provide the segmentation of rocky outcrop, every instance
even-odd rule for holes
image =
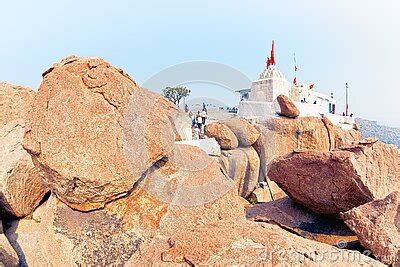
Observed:
[[[329,214],[336,214],[348,210],[376,199],[384,197],[392,191],[400,189],[400,151],[393,145],[387,145],[375,140],[368,140],[359,143],[358,145],[328,152],[309,151],[293,153],[287,156],[275,160],[269,171],[268,176],[280,186],[292,199],[318,213]]]
[[[4,216],[11,217],[23,217],[29,215],[39,203],[48,190],[44,184],[38,170],[34,165],[30,155],[22,148],[22,141],[24,133],[25,122],[25,118],[29,111],[32,100],[34,96],[34,92],[29,88],[2,83],[0,83],[0,144],[0,217]]]
[[[229,150],[234,149],[238,147],[238,140],[234,133],[225,125],[219,122],[215,122],[207,125],[206,126],[204,130],[206,135],[210,138],[215,138],[218,143],[221,147],[223,149]]]
[[[213,224],[200,225],[192,231],[180,231],[170,237],[171,248],[165,251],[162,255],[162,260],[171,264],[178,262],[193,265],[266,265],[270,266],[277,265],[293,266],[297,265],[312,266],[331,266],[360,265],[372,265],[382,266],[384,265],[356,251],[342,250],[325,244],[314,241],[308,240],[290,233],[273,224],[258,222],[217,221]]]
[[[193,169],[198,167],[199,160],[204,160],[204,152],[197,150],[183,160],[180,155],[173,155],[174,159],[151,170],[143,181],[126,196],[105,205],[104,209],[87,212],[83,212],[72,209],[59,200],[54,195],[34,212],[31,220],[27,219],[13,222],[11,227],[7,231],[7,236],[20,255],[24,255],[24,263],[30,266],[38,266],[55,265],[59,266],[80,265],[117,265],[136,266],[141,263],[161,262],[162,253],[171,248],[172,244],[170,240],[171,236],[182,231],[193,231],[200,225],[211,224],[220,220],[243,220],[243,206],[238,196],[233,182],[225,176],[225,182],[229,184],[229,190],[224,192],[219,191],[220,187],[216,187],[217,182],[224,177],[215,175],[217,165],[208,165],[210,170],[204,170],[197,174]],[[151,196],[155,191],[149,190],[151,185],[161,181],[160,178],[169,179],[164,186],[160,183],[160,191],[171,192],[172,199],[161,199],[159,195]],[[213,185],[210,177],[206,176],[206,172],[213,175],[216,181]],[[207,192],[200,189],[210,189],[214,192]],[[192,163],[198,164],[190,164],[193,157],[198,157]],[[184,144],[181,152],[187,152]],[[174,184],[178,184],[178,189],[172,188]],[[190,197],[198,201],[191,200]]]
[[[325,116],[322,120],[316,117],[300,117],[296,119],[289,119],[281,117],[279,118],[269,118],[263,121],[258,122],[257,127],[261,131],[261,136],[254,145],[260,157],[261,166],[260,181],[266,181],[276,197],[285,195],[279,187],[272,181],[268,177],[268,171],[273,160],[278,157],[287,155],[295,150],[305,150],[328,151],[338,147],[347,146],[357,143],[360,139],[360,133],[355,130],[343,130],[332,124]]]
[[[245,198],[249,196],[256,187],[258,183],[259,170],[260,162],[257,152],[251,146],[246,148],[239,148],[239,149],[223,151],[223,152],[220,158],[221,163],[228,177],[229,177],[235,182],[239,195]]]
[[[326,217],[312,212],[307,209],[300,206],[294,202],[289,197],[285,197],[277,200],[265,203],[260,203],[246,208],[246,217],[254,221],[261,222],[266,222],[276,224],[284,229],[303,237],[309,239],[336,246],[340,248],[351,248],[356,247],[358,239],[351,230],[339,219]]]
[[[13,249],[8,241],[8,240],[4,234],[3,229],[2,223],[0,220],[0,266],[19,266],[19,261],[18,256],[14,249]]]
[[[328,132],[328,136],[330,144],[330,149],[333,150],[333,149],[342,147],[349,146],[356,144],[361,140],[361,134],[358,130],[354,129],[344,130],[334,125],[327,117],[323,117],[322,120]]]
[[[280,156],[284,156],[292,152],[296,149],[310,149],[324,151],[329,151],[330,146],[328,134],[321,119],[314,117],[301,117],[294,120],[282,117],[280,118],[269,118],[263,121],[261,121],[256,125],[261,133],[260,137],[254,145],[254,146],[260,157],[260,166],[261,170],[260,175],[260,181],[264,181],[268,183],[269,188],[273,189],[273,193],[276,197],[285,195],[277,185],[269,179],[267,175],[271,164],[274,159]]]
[[[143,241],[143,236],[136,232],[125,228],[120,218],[103,210],[86,213],[73,210],[60,201],[55,197],[51,195],[50,199],[35,211],[31,220],[25,219],[13,222],[10,228],[6,230],[6,235],[21,257],[23,266],[52,266],[99,265],[122,264],[136,252]],[[154,215],[157,216],[158,212],[154,209]]]
[[[400,192],[398,191],[392,193],[382,200],[376,200],[355,208],[347,212],[341,214],[341,216],[345,222],[356,234],[364,247],[371,250],[374,255],[381,261],[386,264],[393,266],[400,266]]]
[[[170,115],[178,110],[173,104],[156,94],[141,88],[124,72],[99,58],[79,58],[71,56],[54,65],[43,74],[43,80],[33,102],[33,106],[25,128],[24,147],[33,157],[37,164],[45,173],[45,180],[60,199],[75,209],[90,210],[103,207],[105,203],[122,196],[128,192],[145,171],[171,151],[174,140],[174,135]]]
[[[242,120],[232,120],[226,124],[234,133],[240,144],[239,148],[225,151],[224,157],[211,157],[198,148],[174,142],[183,138],[186,127],[177,108],[159,95],[138,87],[128,75],[99,58],[85,58],[69,57],[54,65],[43,74],[43,81],[35,98],[25,130],[24,147],[32,155],[34,163],[44,174],[43,178],[52,190],[51,195],[29,216],[19,220],[10,221],[6,231],[6,236],[18,256],[21,266],[103,266],[174,265],[178,264],[201,265],[248,265],[255,264],[280,265],[345,265],[355,259],[357,264],[380,264],[356,251],[341,250],[332,246],[305,239],[287,228],[263,221],[252,221],[246,220],[242,195],[247,196],[253,191],[258,181],[260,160],[255,150],[251,147],[261,134],[252,124]],[[317,135],[302,132],[296,127],[296,145],[319,140]]]
[[[299,116],[300,112],[293,102],[290,98],[284,95],[279,95],[275,101],[277,102],[275,103],[274,103],[276,111],[277,114],[290,118],[295,118]]]
[[[236,136],[239,142],[239,145],[242,146],[247,147],[252,145],[256,142],[260,135],[260,131],[256,128],[246,120],[241,118],[233,118],[227,120],[221,121],[221,123],[229,127],[229,128]]]
[[[87,213],[73,210],[52,196],[46,203],[34,212],[32,221],[26,219],[14,223],[7,231],[7,236],[24,257],[25,263],[31,266],[55,265],[59,266],[72,265],[113,265],[136,266],[140,264],[176,264],[180,263],[205,265],[214,264],[276,264],[283,263],[287,264],[328,265],[334,263],[340,265],[352,263],[351,258],[358,264],[380,264],[356,251],[340,250],[331,246],[299,237],[290,233],[275,225],[267,223],[246,221],[243,215],[243,208],[236,193],[232,190],[222,197],[208,204],[195,207],[187,207],[162,204],[139,189],[128,196],[107,204],[105,208]],[[320,255],[337,255],[332,258]]]

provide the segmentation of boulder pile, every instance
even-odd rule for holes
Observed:
[[[185,139],[187,118],[175,105],[157,94],[140,87],[128,74],[99,58],[80,58],[72,56],[62,60],[43,73],[43,80],[36,95],[29,89],[7,85],[0,86],[1,131],[2,155],[0,183],[0,219],[0,263],[7,266],[47,266],[94,265],[132,266],[152,264],[159,265],[246,265],[255,264],[278,265],[382,265],[377,261],[359,252],[337,244],[342,238],[349,243],[357,242],[354,232],[363,245],[368,248],[384,263],[398,263],[384,259],[385,243],[375,245],[377,227],[365,230],[368,219],[361,218],[356,206],[388,195],[388,187],[398,188],[398,152],[383,144],[371,141],[355,142],[356,135],[340,139],[341,132],[319,118],[292,118],[278,117],[258,122],[235,118],[206,125],[206,134],[215,138],[223,148],[221,156],[209,156],[202,149],[178,142]],[[317,191],[325,183],[317,180],[313,167],[295,165],[309,158],[318,160],[317,166],[324,165],[322,174],[327,174],[330,166],[336,169],[329,179],[342,179],[346,175],[359,186],[359,192],[352,188],[354,197],[346,196],[345,202],[333,201],[320,210],[314,207],[318,201],[311,193],[305,197],[307,185]],[[396,206],[381,203],[364,209],[374,221],[373,208],[385,214],[382,222],[391,227],[388,234],[394,233],[397,222],[390,224]],[[290,197],[252,206],[246,199],[263,191],[272,197],[263,201],[272,200],[279,195],[278,184]],[[342,215],[349,228],[342,222],[338,228],[338,220],[314,213],[297,204],[309,205],[304,199],[310,200],[310,207],[319,213],[330,214],[355,209]],[[310,175],[316,180],[313,184],[301,184],[300,179],[308,180]],[[391,254],[396,249],[397,239],[389,245]],[[299,168],[293,173],[286,169],[291,164]],[[292,152],[300,149],[315,150],[311,152]],[[276,181],[276,193],[270,178]],[[353,221],[365,221],[355,227]],[[383,154],[389,156],[388,160],[381,160]],[[392,194],[389,203],[395,203]],[[279,177],[286,172],[287,178]]]
[[[243,119],[239,118],[232,118],[218,122],[209,123],[205,128],[205,134],[209,137],[214,137],[217,141],[223,150],[220,159],[221,164],[226,174],[235,182],[239,195],[245,198],[249,197],[251,193],[255,190],[259,182],[260,160],[258,154],[252,146],[260,136],[260,133],[254,125]]]
[[[43,181],[39,170],[35,167],[31,156],[23,149],[22,144],[27,114],[29,113],[31,104],[35,94],[30,88],[3,83],[0,83],[0,157],[0,217],[23,217],[32,213],[48,190],[47,187]]]

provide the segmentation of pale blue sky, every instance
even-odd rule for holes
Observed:
[[[242,72],[251,79],[256,79],[263,68],[272,38],[277,41],[277,63],[288,79],[292,80],[293,54],[295,50],[300,71],[299,80],[305,82],[314,82],[318,91],[328,93],[333,92],[339,101],[343,101],[344,83],[349,81],[351,93],[351,111],[358,116],[378,121],[393,126],[400,126],[399,106],[400,88],[398,82],[400,35],[400,5],[395,1],[278,1],[185,1],[98,1],[2,1],[0,20],[0,80],[37,88],[41,81],[41,73],[53,63],[68,55],[89,56],[98,56],[126,70],[141,85],[154,74],[174,64],[195,60],[207,60],[226,64]],[[195,84],[193,88],[193,96],[206,95],[232,103],[234,97],[206,85]]]

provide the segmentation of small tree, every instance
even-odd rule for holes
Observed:
[[[183,97],[187,97],[190,93],[191,91],[185,87],[178,86],[176,87],[167,87],[162,91],[162,95],[167,98],[176,105],[179,105],[180,101]]]

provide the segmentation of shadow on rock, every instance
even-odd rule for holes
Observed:
[[[335,218],[322,216],[311,211],[293,202],[288,196],[287,197],[266,203],[261,203],[251,206],[246,209],[246,217],[251,220],[261,222],[266,222],[276,224],[288,231],[305,238],[336,246],[340,248],[357,249],[359,248],[359,244],[357,238],[351,230],[346,226],[342,220]]]

